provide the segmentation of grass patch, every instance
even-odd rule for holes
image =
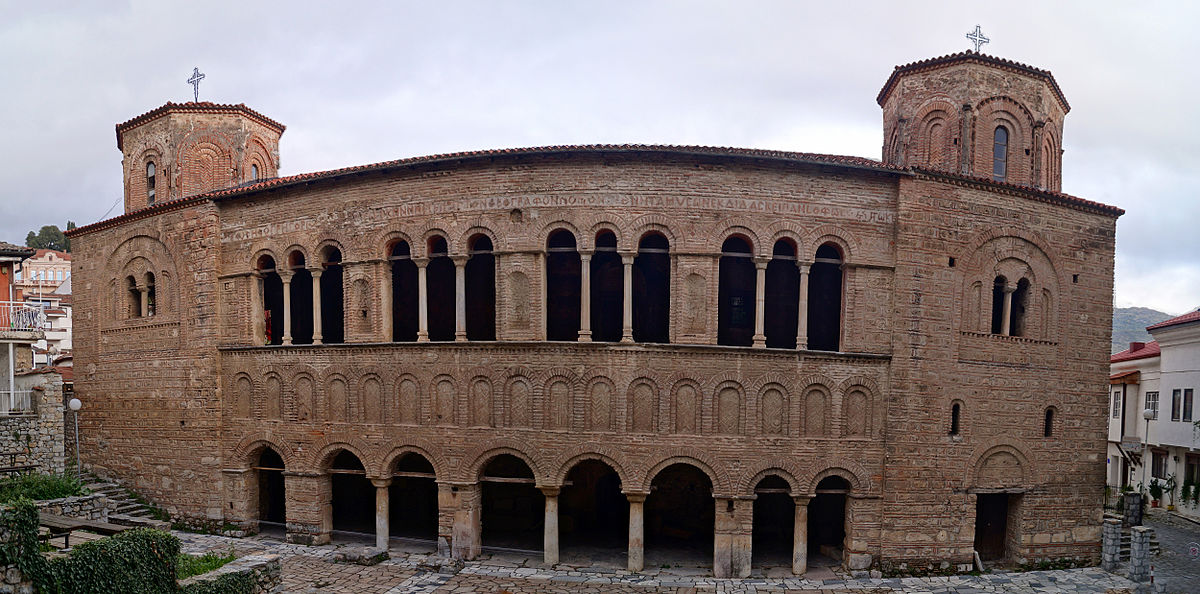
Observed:
[[[236,559],[235,552],[231,551],[227,554],[212,552],[199,556],[180,554],[177,560],[177,579],[182,580],[194,576],[210,572]]]
[[[88,490],[84,488],[83,483],[75,477],[66,475],[25,474],[0,479],[0,504],[11,502],[19,498],[24,497],[34,500],[46,500],[87,494]]]

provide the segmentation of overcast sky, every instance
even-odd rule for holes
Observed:
[[[548,1],[544,2],[279,2],[237,1],[37,2],[0,0],[0,193],[0,240],[23,244],[26,233],[45,224],[88,223],[121,214],[121,172],[113,125],[166,103],[192,100],[188,78],[195,66],[207,75],[200,87],[200,100],[246,104],[289,127],[281,140],[282,175],[442,152],[551,144],[628,143],[720,145],[881,157],[881,113],[874,98],[895,65],[971,48],[964,35],[979,23],[991,41],[983,52],[1051,70],[1072,105],[1064,129],[1063,191],[1127,209],[1118,224],[1116,306],[1140,305],[1178,314],[1200,306],[1200,116],[1197,109],[1200,2],[853,2]]]

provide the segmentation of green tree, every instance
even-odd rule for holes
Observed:
[[[65,236],[63,231],[56,225],[47,225],[42,227],[38,232],[30,231],[26,237],[26,246],[37,249],[49,249],[67,252],[70,252],[70,244],[69,239]],[[75,225],[73,221],[67,221],[67,230],[75,229]]]

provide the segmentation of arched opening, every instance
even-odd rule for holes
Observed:
[[[782,239],[776,242],[773,249],[773,254],[766,271],[765,304],[765,325],[766,347],[792,349],[796,347],[799,299],[799,276],[797,266],[797,248],[790,240]]]
[[[418,272],[416,264],[412,261],[410,245],[405,241],[399,240],[393,243],[389,251],[389,260],[391,264],[392,340],[398,342],[416,342],[418,329],[419,303]]]
[[[344,343],[344,296],[342,254],[336,247],[328,246],[322,250],[322,265],[324,269],[320,278],[321,304],[322,339],[324,343]]]
[[[154,316],[156,311],[157,303],[155,276],[152,272],[145,272],[146,299],[146,306],[145,311],[147,316]]]
[[[725,240],[719,262],[718,311],[718,345],[750,346],[753,341],[755,317],[756,272],[752,257],[752,251],[749,242],[742,237],[734,236]]]
[[[147,205],[154,205],[156,197],[156,167],[154,161],[148,161],[146,167]]]
[[[842,255],[838,247],[831,243],[825,243],[817,249],[810,274],[808,302],[808,346],[810,350],[839,351],[840,345],[843,286]]]
[[[660,233],[648,233],[641,238],[633,267],[633,307],[632,311],[633,339],[638,342],[669,343],[670,300],[670,260],[668,239]]]
[[[1018,283],[1012,297],[1010,331],[1010,335],[1015,336],[1025,336],[1026,332],[1027,313],[1030,289],[1030,283],[1028,279],[1022,278]]]
[[[621,482],[614,468],[598,460],[585,460],[573,467],[569,472],[559,496],[560,551],[564,562],[587,561],[593,563],[598,561],[623,567],[626,559],[629,505],[621,489]]]
[[[438,491],[434,469],[428,460],[419,454],[411,452],[403,455],[394,462],[392,473],[392,481],[389,487],[389,532],[392,537],[406,538],[426,542],[434,542],[437,536],[438,522]]]
[[[373,535],[375,530],[375,488],[366,476],[365,469],[358,457],[348,450],[341,450],[333,459],[328,471],[331,484],[332,529],[336,532]]]
[[[647,567],[669,565],[708,566],[712,564],[715,511],[711,480],[704,472],[692,465],[680,463],[665,467],[653,478],[651,492],[644,504],[645,563]]]
[[[545,501],[542,493],[536,488],[533,472],[523,460],[510,454],[502,454],[492,459],[484,468],[480,479],[482,492],[482,546],[533,551],[542,551]]]
[[[455,305],[456,295],[454,262],[449,258],[447,239],[440,236],[432,236],[428,242],[429,261],[427,265],[426,280],[427,284],[428,332],[430,341],[453,341],[455,330]]]
[[[473,341],[495,341],[495,263],[492,240],[485,235],[480,234],[472,237],[469,241],[468,260],[465,266],[466,325],[467,339]]]
[[[987,561],[1001,560],[1014,557],[1016,552],[1021,545],[1021,505],[1023,494],[1017,493],[977,493],[976,498],[976,508],[974,548],[982,560]]]
[[[251,164],[251,180],[254,181],[258,180],[259,176],[259,168],[257,164]]]
[[[1004,334],[1003,322],[1005,312],[1004,299],[1005,289],[1007,285],[1007,279],[1003,276],[997,276],[994,281],[992,295],[992,307],[991,330],[991,334]]]
[[[293,344],[311,344],[313,340],[314,319],[313,300],[313,287],[312,276],[306,266],[305,256],[298,251],[293,251],[288,258],[289,268],[292,274],[290,282],[290,299],[291,335]]]
[[[272,448],[266,447],[260,453],[253,469],[257,475],[258,497],[258,518],[260,526],[260,531],[281,531],[286,528],[285,491],[285,484],[283,474],[285,466],[281,456]]]
[[[617,342],[621,339],[623,322],[623,266],[621,258],[617,252],[617,238],[611,230],[601,230],[595,238],[595,250],[590,263],[590,322],[593,341],[606,342]]]
[[[953,402],[951,410],[949,435],[956,436],[960,434],[961,426],[961,403],[957,402]]]
[[[1009,137],[1009,133],[1006,127],[1002,126],[998,126],[994,131],[993,154],[993,179],[996,181],[1005,181],[1007,170],[1007,152]]]
[[[141,293],[138,287],[135,277],[131,275],[126,278],[126,292],[125,290],[127,316],[132,318],[141,317]]]
[[[816,489],[816,496],[808,503],[808,555],[810,567],[825,566],[835,566],[841,563],[844,543],[846,538],[846,516],[847,496],[850,491],[850,483],[840,476],[829,476],[819,482]]]
[[[547,314],[546,325],[547,340],[560,341],[577,341],[580,327],[581,289],[581,262],[574,234],[564,229],[559,229],[550,234],[547,241],[546,266],[546,310]]]
[[[1054,432],[1054,424],[1055,410],[1053,407],[1049,407],[1044,411],[1043,437],[1052,437]]]
[[[261,281],[262,297],[261,309],[263,318],[263,327],[264,335],[260,338],[264,344],[278,345],[282,343],[283,327],[284,318],[283,313],[283,285],[277,270],[275,260],[270,256],[264,255],[259,258],[256,268]]]
[[[791,496],[789,483],[781,477],[773,475],[763,478],[755,487],[755,499],[753,505],[752,550],[752,565],[758,568],[773,567],[786,567],[789,573],[792,567],[795,521],[795,503]]]

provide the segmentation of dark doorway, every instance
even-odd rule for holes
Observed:
[[[541,551],[543,547],[544,514],[545,510],[544,496],[536,487],[533,473],[524,461],[512,455],[502,454],[491,460],[484,469],[480,479],[482,491],[482,546],[533,551]]]
[[[283,288],[282,281],[276,269],[276,264],[273,258],[269,256],[261,256],[256,267],[262,279],[262,314],[264,318],[264,332],[263,341],[267,344],[278,345],[282,343],[283,327]]]
[[[983,560],[997,560],[1006,558],[1007,533],[1009,518],[1009,494],[977,494],[974,548]]]
[[[818,248],[810,274],[808,304],[808,346],[810,350],[838,351],[840,347],[841,319],[843,285],[842,256],[838,248],[832,244],[827,243]]]
[[[291,332],[293,344],[311,344],[313,340],[313,283],[311,274],[306,267],[306,262],[304,256],[298,252],[293,252],[289,257],[289,266],[292,272],[290,284],[290,300]]]
[[[573,467],[567,476],[567,482],[559,494],[559,514],[560,550],[567,554],[574,550],[586,550],[591,553],[598,549],[605,549],[609,552],[619,551],[622,555],[627,548],[628,522],[628,503],[621,489],[620,477],[609,465],[597,460],[586,460]]]
[[[411,251],[408,243],[402,240],[394,243],[389,253],[391,269],[392,321],[393,342],[411,342],[417,340],[419,295],[417,267],[411,258]]]
[[[786,240],[780,240],[775,243],[772,257],[766,269],[765,306],[765,325],[766,347],[792,349],[796,347],[798,311],[799,303],[799,274],[796,264],[796,246]]]
[[[270,527],[284,527],[286,522],[285,503],[284,464],[282,458],[276,451],[268,447],[261,452],[255,468],[258,476],[258,508],[260,524],[264,524]]]
[[[845,527],[847,495],[851,487],[846,480],[837,476],[831,476],[823,479],[818,483],[815,497],[811,499],[808,505],[808,551],[810,559],[818,555],[823,555],[838,561],[842,560],[842,550],[846,536]]]
[[[323,252],[322,258],[324,269],[320,278],[321,304],[322,339],[323,343],[344,343],[344,297],[342,255],[338,249],[333,247],[327,247]]]
[[[652,481],[651,493],[644,504],[644,535],[647,566],[667,564],[706,564],[712,561],[715,511],[711,480],[704,472],[693,466],[685,464],[674,464],[660,471]]]
[[[723,243],[719,266],[718,309],[718,345],[752,346],[755,320],[756,271],[752,258],[751,246],[745,239],[738,237],[730,237]]]
[[[430,541],[436,540],[438,525],[438,493],[433,466],[421,455],[414,453],[408,453],[400,457],[394,464],[392,482],[389,488],[389,532],[391,536]]]
[[[476,235],[470,239],[469,258],[465,265],[466,326],[467,339],[473,341],[495,341],[495,261],[491,239],[484,235]]]
[[[547,316],[546,325],[547,339],[554,341],[577,341],[580,328],[581,294],[581,262],[574,235],[566,230],[560,229],[552,232],[547,241],[546,266],[546,279],[547,283],[546,306]]]
[[[777,476],[767,476],[756,485],[753,509],[752,547],[752,564],[757,567],[772,566],[790,567],[792,563],[794,539],[795,513],[795,504],[790,494],[790,487],[785,480]]]
[[[616,342],[621,339],[623,327],[623,264],[620,256],[617,252],[617,239],[612,231],[604,230],[597,233],[595,250],[590,265],[590,308],[592,340],[600,342]]]
[[[353,453],[342,449],[334,458],[329,471],[331,484],[332,525],[333,531],[373,535],[375,531],[375,488],[365,475],[365,470],[359,459]]]
[[[632,311],[633,339],[637,342],[669,343],[670,295],[670,266],[669,243],[666,237],[657,233],[649,233],[640,240],[633,268],[633,307]]]
[[[449,258],[447,240],[439,235],[428,239],[429,258],[426,275],[427,288],[428,326],[429,340],[434,341],[453,341],[455,330],[455,305],[456,295],[454,262]]]

